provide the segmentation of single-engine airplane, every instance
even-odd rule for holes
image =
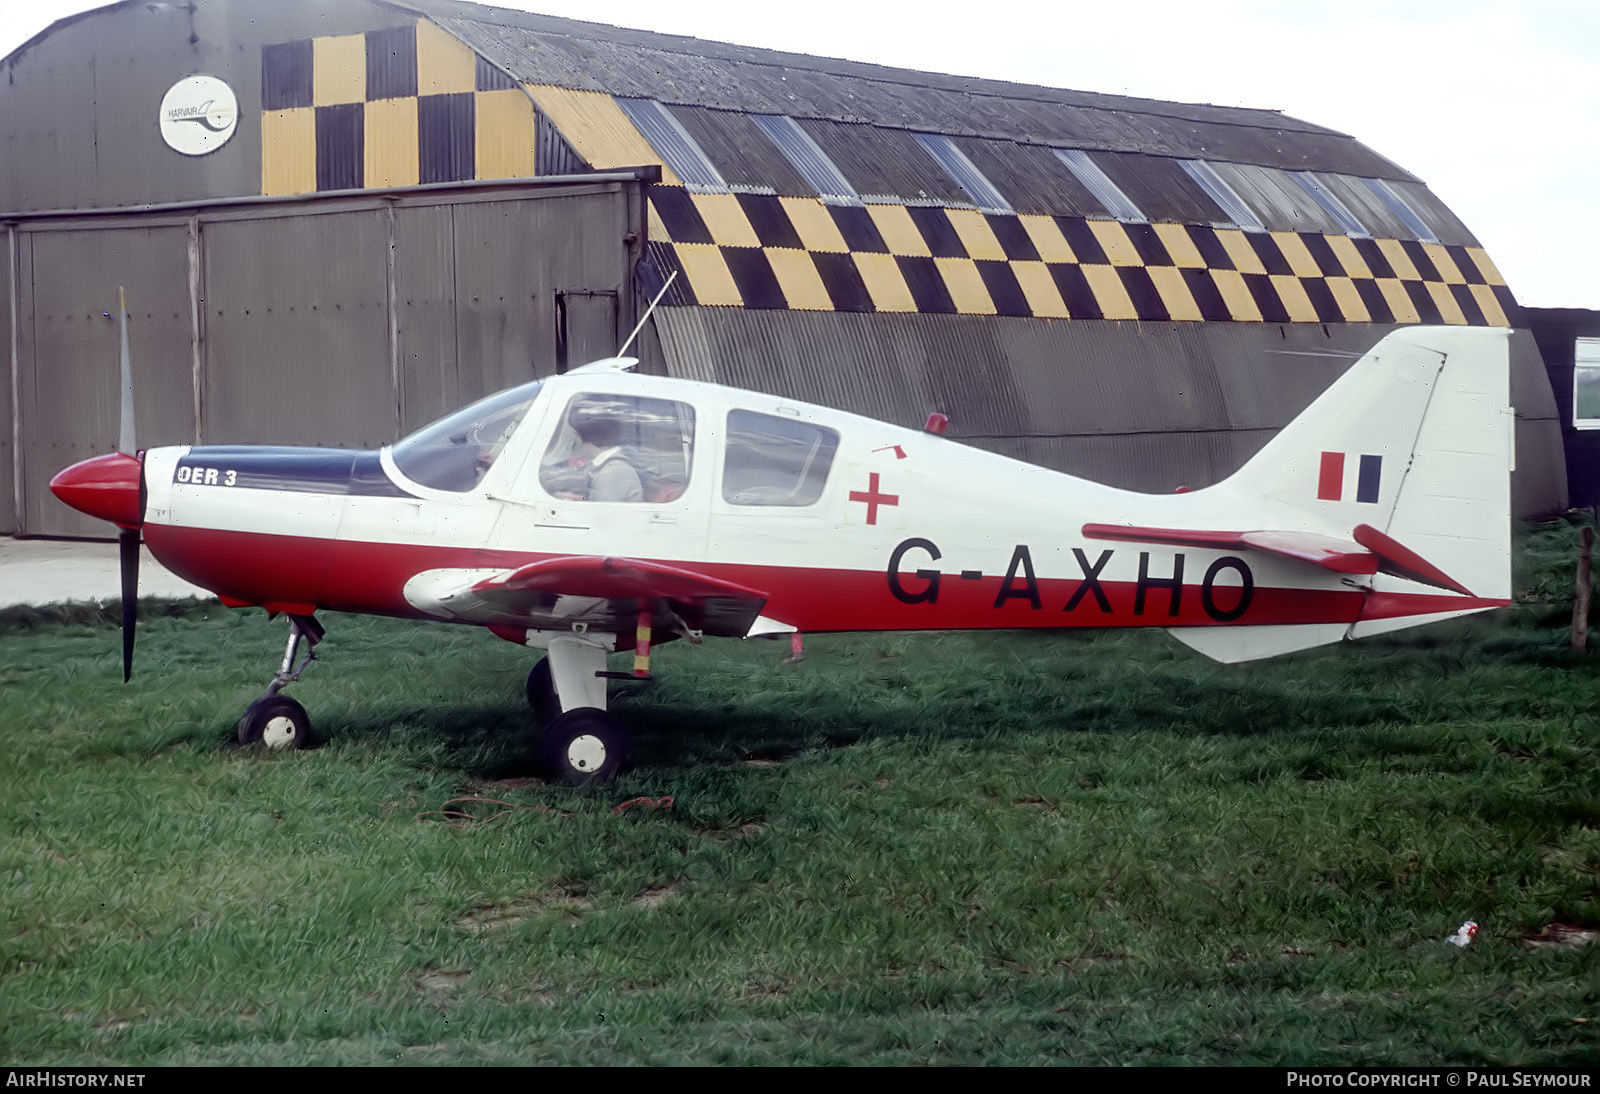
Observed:
[[[609,779],[626,763],[628,736],[607,709],[608,677],[648,677],[651,646],[664,640],[874,630],[1159,626],[1212,659],[1241,662],[1482,611],[1510,602],[1509,491],[1514,415],[1508,404],[1508,330],[1416,327],[1390,333],[1233,475],[1211,487],[1161,496],[1115,489],[958,444],[939,435],[939,414],[920,432],[780,397],[631,372],[633,358],[611,358],[494,394],[379,451],[243,446],[172,446],[104,455],[64,469],[50,485],[62,502],[123,528],[124,606],[134,603],[139,534],[162,564],[233,606],[259,606],[289,618],[289,639],[279,671],[237,726],[240,742],[302,748],[313,740],[306,709],[280,691],[300,675],[322,635],[320,609],[482,625],[501,638],[546,651],[527,679],[528,702],[544,717],[544,756],[557,777],[570,782]],[[631,671],[607,671],[608,654],[633,650]],[[124,668],[131,666],[132,620],[125,613]]]

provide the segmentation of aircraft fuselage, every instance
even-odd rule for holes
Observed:
[[[1155,626],[1353,622],[1360,611],[1364,591],[1345,575],[1312,573],[1269,555],[1088,540],[1083,524],[1111,513],[1131,523],[1259,524],[1268,517],[1259,498],[1249,506],[1219,490],[1159,496],[1117,490],[953,443],[941,437],[763,395],[653,377],[600,376],[551,380],[481,481],[462,491],[435,489],[407,477],[391,452],[255,447],[161,448],[147,453],[145,537],[153,553],[174,572],[236,604],[447,618],[406,594],[408,582],[433,570],[507,570],[545,559],[579,556],[645,557],[766,592],[765,616],[803,631],[975,628]],[[596,501],[563,497],[541,485],[539,470],[559,431],[568,401],[644,392],[692,409],[694,422],[688,482],[671,501]],[[838,437],[818,496],[805,504],[740,504],[727,446],[729,413],[736,410],[830,431]],[[1281,522],[1304,519],[1285,508]]]

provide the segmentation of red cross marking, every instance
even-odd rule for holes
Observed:
[[[867,503],[867,524],[876,525],[878,506],[898,506],[899,495],[880,493],[880,473],[870,471],[868,488],[865,492],[852,490],[849,495],[849,500]]]

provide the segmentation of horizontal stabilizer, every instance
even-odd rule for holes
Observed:
[[[1226,531],[1159,528],[1125,525],[1085,524],[1081,532],[1088,538],[1226,550],[1255,549],[1304,562],[1338,573],[1351,574],[1384,573],[1469,596],[1474,595],[1469,589],[1388,535],[1367,524],[1357,525],[1350,541],[1304,531]]]
[[[1471,596],[1471,591],[1420,556],[1381,531],[1367,524],[1360,524],[1353,530],[1353,537],[1357,542],[1381,559],[1380,572]]]

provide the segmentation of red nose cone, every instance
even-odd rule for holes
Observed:
[[[121,453],[113,453],[82,461],[60,472],[51,480],[50,489],[62,502],[84,513],[129,528],[138,528],[142,522],[140,499],[141,464],[138,458]]]

